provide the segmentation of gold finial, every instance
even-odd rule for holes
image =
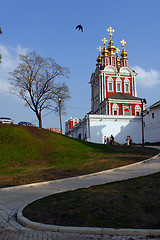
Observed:
[[[127,58],[127,53],[124,48],[124,46],[126,43],[127,42],[123,39],[120,43],[122,43],[123,48],[121,54],[120,54],[122,58]]]
[[[107,30],[109,32],[110,38],[111,40],[112,38],[112,34],[113,36],[112,32],[113,34],[115,30],[113,29],[111,28],[113,27],[109,27]]]
[[[97,49],[99,50],[99,54],[101,54],[101,51],[102,49],[100,45]]]
[[[109,44],[107,48],[108,52],[109,50],[109,55],[114,55],[115,50],[116,52],[116,47],[114,45],[114,41],[113,43],[112,36],[113,35],[112,32],[113,34],[115,30],[111,28],[113,27],[110,27],[106,30],[109,32],[110,38]]]
[[[126,43],[127,42],[123,39],[120,43],[122,43],[123,49],[124,47],[124,46]]]
[[[99,50],[99,55],[97,59],[97,65],[96,63],[97,66],[101,65],[102,62],[101,57],[101,51],[102,49],[100,45],[97,49]]]
[[[105,37],[101,40],[104,42],[104,48],[102,52],[103,57],[104,56],[108,56],[108,51],[106,47],[106,42],[108,41]]]
[[[101,40],[104,42],[104,46],[106,46],[106,42],[108,41],[105,37]]]

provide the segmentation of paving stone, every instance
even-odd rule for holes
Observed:
[[[24,227],[16,221],[15,213],[16,213],[18,209],[25,205],[26,205],[35,200],[52,194],[84,187],[87,187],[99,184],[107,183],[122,180],[133,178],[135,177],[148,175],[153,173],[160,172],[160,156],[159,158],[141,163],[130,165],[126,167],[119,168],[107,171],[103,171],[102,173],[94,174],[67,179],[51,181],[50,182],[34,184],[31,185],[7,188],[0,189],[0,240],[153,240],[153,237],[135,236],[116,236],[87,234],[79,233],[81,234],[73,233],[65,233],[53,232],[29,229]],[[155,240],[160,240],[160,237],[156,237]]]

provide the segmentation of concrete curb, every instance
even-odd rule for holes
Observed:
[[[155,159],[160,158],[160,153],[155,156],[151,158],[138,162],[123,166],[107,170],[105,170],[98,172],[84,175],[73,177],[61,179],[54,180],[42,182],[36,183],[27,184],[23,185],[16,186],[3,188],[0,189],[2,191],[18,189],[33,187],[39,186],[42,185],[52,184],[53,182],[56,183],[60,182],[73,180],[78,179],[80,179],[88,177],[100,175],[104,173],[114,172],[115,171],[126,168],[132,166],[143,164],[144,164]]]
[[[23,216],[22,212],[23,210],[28,204],[26,204],[26,205],[20,208],[17,212],[17,221],[24,226],[28,228],[45,231],[61,232],[72,233],[94,234],[105,235],[120,235],[145,236],[149,236],[151,235],[156,236],[160,236],[160,229],[126,229],[120,228],[122,229],[106,228],[102,228],[86,227],[82,227],[62,226],[45,224],[34,222],[31,221]],[[75,177],[64,179],[50,181],[46,182],[29,184],[21,186],[13,187],[7,189],[7,190],[15,188],[38,186],[38,185],[49,184],[53,182],[62,182],[67,180],[85,178],[85,177],[94,176],[105,173],[119,170],[133,165],[144,164],[152,160],[156,159],[160,157],[160,152],[159,154],[151,158],[135,163],[125,166],[120,167],[91,174]]]
[[[18,210],[17,215],[17,221],[25,227],[37,230],[45,231],[49,231],[65,233],[69,233],[88,234],[109,235],[119,235],[123,236],[123,235],[142,236],[160,236],[160,229],[126,229],[121,228],[119,229],[109,228],[105,228],[85,227],[80,227],[64,226],[52,225],[33,222],[29,220],[23,216],[22,212],[25,206],[24,206]]]

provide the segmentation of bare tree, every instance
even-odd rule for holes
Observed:
[[[43,58],[38,54],[34,51],[26,55],[20,55],[20,63],[14,71],[9,73],[12,77],[10,78],[11,88],[11,92],[19,97],[25,101],[25,105],[30,107],[35,113],[38,119],[39,123],[39,127],[42,127],[42,111],[45,109],[53,109],[53,105],[55,104],[57,97],[61,91],[60,89],[65,85],[67,90],[67,85],[64,82],[62,83],[56,81],[57,78],[64,77],[69,78],[69,70],[67,67],[63,67],[59,65],[51,58]],[[61,97],[64,101],[69,98],[69,89],[67,91],[67,95],[59,96],[60,99]],[[64,88],[62,92],[66,91]]]

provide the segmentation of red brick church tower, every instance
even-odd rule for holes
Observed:
[[[91,86],[91,114],[106,115],[127,115],[136,116],[141,115],[142,111],[142,106],[141,99],[137,97],[136,86],[136,81],[135,79],[137,74],[135,72],[128,64],[127,51],[126,53],[125,46],[126,42],[123,40],[121,41],[122,47],[122,51],[119,58],[118,54],[120,50],[115,46],[112,37],[114,30],[111,26],[107,30],[110,36],[110,40],[108,46],[106,47],[107,42],[106,38],[102,39],[104,46],[103,50],[100,46],[97,48],[99,51],[99,55],[97,59],[96,69],[94,73],[92,73],[90,82]]]

